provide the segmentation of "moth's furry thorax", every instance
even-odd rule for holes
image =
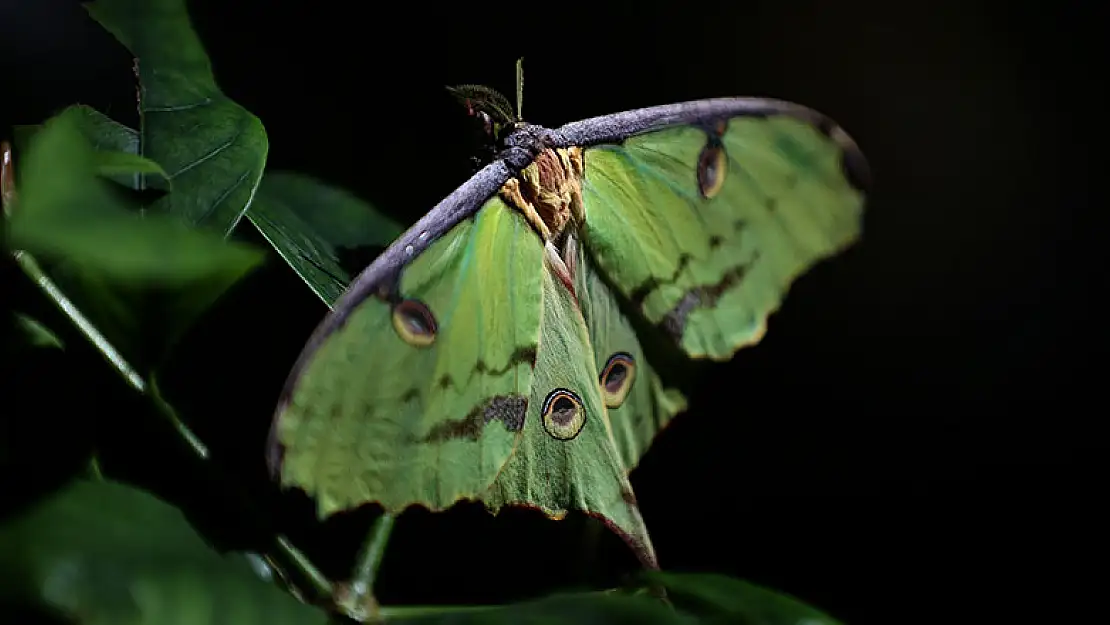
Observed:
[[[584,217],[581,184],[584,171],[584,162],[581,147],[543,149],[531,164],[522,171],[520,175],[507,181],[500,189],[502,199],[523,213],[546,241],[558,240],[569,222],[581,223]]]

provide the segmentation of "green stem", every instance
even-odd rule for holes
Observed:
[[[372,616],[381,614],[377,602],[373,594],[373,589],[379,567],[387,545],[395,517],[387,512],[383,512],[374,522],[362,548],[346,593],[341,602],[341,607],[346,610],[351,618],[364,622]]]
[[[58,287],[45,273],[34,259],[25,252],[17,250],[14,254],[15,259],[23,270],[55,304],[132,388],[139,393],[147,396],[151,395],[145,380],[124,358],[119,352],[95,326]],[[155,403],[160,413],[167,417],[179,434],[201,459],[207,459],[209,454],[208,449],[176,415],[170,407],[160,400],[155,389]]]
[[[158,413],[167,419],[186,443],[201,460],[207,460],[209,456],[208,448],[175,413],[171,406],[161,399],[156,384],[150,384],[125,360],[123,356],[46,274],[35,260],[24,251],[17,250],[12,254],[20,267],[38,286],[41,290],[100,353],[110,365],[132,389],[150,399]],[[276,547],[283,557],[279,559],[295,568],[302,580],[310,584],[317,599],[321,601],[330,601],[333,593],[332,585],[304,554],[294,547],[285,536],[279,534],[275,538]],[[10,210],[10,205],[4,207]]]
[[[310,585],[318,603],[331,602],[334,590],[332,583],[319,570],[312,562],[283,535],[277,534],[275,538],[276,545],[283,557],[279,560],[291,563],[302,579]]]
[[[375,521],[361,552],[355,575],[352,580],[352,587],[365,586],[368,592],[373,587],[378,569],[388,543],[394,520],[394,516],[384,511]]]
[[[24,251],[16,250],[13,254],[16,261],[23,270],[96,348],[133,389],[141,393],[146,393],[144,380],[126,361],[122,356],[45,273],[34,259]]]

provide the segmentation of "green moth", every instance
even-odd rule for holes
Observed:
[[[287,381],[274,418],[268,460],[284,486],[300,487],[315,497],[321,517],[373,501],[394,513],[414,504],[440,511],[463,499],[480,499],[493,512],[507,505],[535,507],[556,519],[573,509],[595,516],[627,541],[647,568],[658,564],[627,476],[661,428],[686,405],[681,393],[666,386],[643,354],[643,342],[624,310],[673,343],[689,358],[723,360],[762,337],[768,315],[779,306],[793,278],[858,238],[868,173],[864,157],[846,133],[823,115],[795,104],[760,98],[709,99],[641,109],[585,120],[550,129],[521,121],[519,64],[516,112],[505,97],[488,88],[464,85],[451,90],[483,124],[490,149],[488,163],[417,222],[357,277],[310,338]]]

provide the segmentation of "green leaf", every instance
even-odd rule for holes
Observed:
[[[614,592],[564,594],[506,606],[438,607],[385,607],[381,611],[392,620],[414,623],[490,624],[529,623],[571,624],[586,623],[639,623],[663,625],[693,624],[766,625],[840,625],[837,621],[794,599],[734,578],[710,574],[684,574],[655,572],[647,575],[648,579],[665,587],[672,607],[646,593],[632,594]]]
[[[165,215],[141,215],[129,209],[96,174],[94,152],[79,131],[82,117],[71,108],[49,122],[34,137],[20,165],[22,173],[18,204],[11,217],[11,237],[14,247],[59,262],[51,273],[65,291],[115,345],[136,365],[149,365],[139,353],[157,360],[163,347],[231,285],[262,260],[262,253],[245,245],[229,243],[216,234],[192,229]],[[149,298],[157,293],[158,302]]]
[[[74,119],[80,132],[96,151],[94,157],[97,173],[132,189],[139,189],[143,176],[150,187],[169,191],[172,187],[169,178],[160,165],[139,155],[140,142],[138,131],[119,123],[93,108],[85,105],[72,105],[62,112]],[[14,127],[14,143],[17,151],[24,152],[28,149],[32,136],[41,129],[43,125],[20,125]]]
[[[142,117],[139,154],[162,165],[175,190],[149,205],[148,210],[167,214],[228,236],[246,211],[263,174],[268,146],[264,128],[260,120],[222,93],[216,84],[208,57],[190,23],[185,0],[98,0],[85,5],[92,16],[136,56],[140,83],[140,110]],[[151,187],[150,178],[143,174],[138,188]]]
[[[139,155],[140,145],[139,135],[137,131],[110,118],[106,115],[95,109],[86,105],[73,105],[66,110],[72,110],[82,134],[92,145],[95,150],[121,152]]]
[[[255,199],[247,216],[274,248],[321,299],[330,306],[337,299],[353,278],[339,263],[339,250],[343,248],[386,247],[404,231],[400,225],[375,210],[372,206],[348,192],[305,175],[291,172],[268,172],[263,179]]]
[[[14,313],[13,318],[17,331],[24,338],[26,345],[34,347],[59,348],[64,348],[61,340],[51,331],[35,319],[19,313]]]
[[[669,598],[679,609],[699,617],[701,623],[737,623],[745,625],[841,625],[840,622],[793,598],[738,579],[712,574],[682,574],[659,572],[646,573],[647,580],[659,583],[666,589]]]
[[[118,483],[99,481],[78,481],[0,526],[0,603],[46,608],[86,624],[154,624],[205,625],[218,622],[240,625],[323,624],[328,620],[324,612],[300,603],[271,584],[258,578],[247,558],[238,554],[222,556],[211,549],[193,530],[177,509],[142,491]]]
[[[169,183],[168,178],[160,165],[139,155],[125,152],[114,152],[97,151],[94,157],[94,167],[97,174],[114,179],[124,178],[126,180],[136,175],[146,176],[149,181],[153,175],[156,179],[164,180],[168,187]],[[122,183],[130,186],[129,182]]]
[[[390,622],[463,625],[624,625],[695,625],[699,622],[690,616],[674,610],[658,599],[612,592],[604,593],[593,592],[555,595],[536,600],[501,606],[442,608],[433,607],[383,608],[382,612]]]
[[[229,243],[212,234],[195,231],[174,220],[153,216],[143,217],[132,213],[96,179],[94,152],[80,134],[71,112],[66,112],[48,124],[47,128],[37,134],[25,159],[18,207],[12,215],[12,236],[17,247],[39,255],[67,258],[96,271],[112,281],[127,284],[155,285],[161,288],[178,288],[197,282],[217,282],[225,288],[262,260],[262,254],[243,245]],[[122,172],[129,161],[126,154],[117,153]]]

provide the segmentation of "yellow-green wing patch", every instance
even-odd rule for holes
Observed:
[[[605,406],[599,390],[590,341],[578,306],[567,289],[554,279],[550,271],[543,271],[543,323],[529,403],[521,439],[515,451],[493,486],[483,498],[487,506],[495,511],[508,504],[539,508],[553,518],[561,518],[569,510],[579,510],[599,518],[626,540],[647,567],[657,568],[655,554],[626,476],[627,471],[617,451]]]
[[[620,309],[617,301],[588,256],[581,254],[578,261],[576,276],[576,290],[588,329],[598,375],[598,385],[610,419],[615,441],[625,467],[630,470],[635,467],[655,436],[671,418],[686,408],[686,400],[678,390],[665,387],[661,379],[645,357],[641,344],[631,324]]]
[[[760,340],[768,315],[778,308],[792,280],[815,263],[850,244],[859,235],[864,196],[852,175],[851,160],[862,156],[840,128],[825,129],[793,116],[780,114],[763,117],[736,117],[709,124],[673,127],[628,138],[621,144],[586,149],[583,194],[586,216],[583,238],[600,268],[650,323],[661,325],[690,356],[726,359],[741,347]]]
[[[393,512],[415,503],[442,510],[462,498],[476,498],[489,488],[510,455],[522,429],[532,382],[540,329],[543,263],[541,242],[521,216],[494,197],[472,218],[461,222],[403,268],[398,282],[379,286],[377,294],[362,301],[306,362],[275,425],[277,441],[285,448],[281,471],[282,485],[299,486],[316,497],[321,516],[376,500]]]

